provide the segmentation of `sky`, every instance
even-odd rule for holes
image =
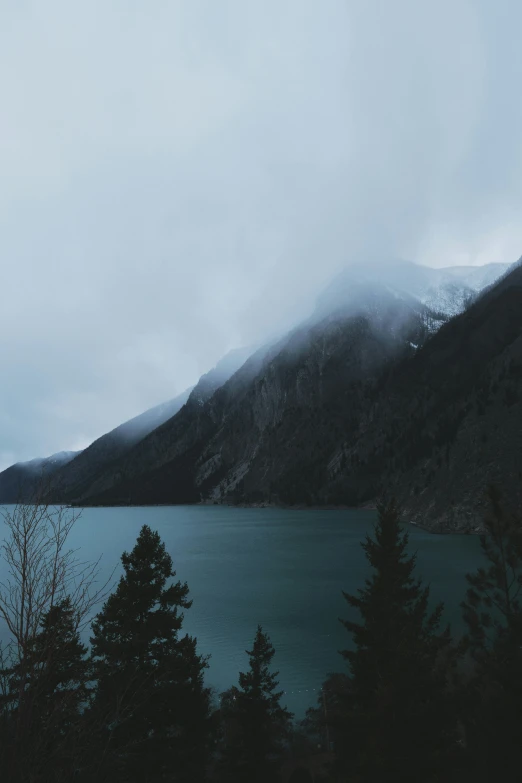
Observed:
[[[59,0],[0,0],[0,470],[17,461],[82,447],[125,420],[191,386],[231,348],[257,343],[308,314],[319,291],[349,262],[399,257],[433,266],[514,261],[522,254],[522,100],[521,2],[515,0],[341,0]]]

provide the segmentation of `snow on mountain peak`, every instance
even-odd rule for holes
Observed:
[[[440,268],[433,268],[403,261],[392,261],[388,263],[352,264],[340,273],[317,299],[316,314],[324,314],[348,307],[352,308],[364,299],[367,304],[369,291],[379,289],[412,305],[415,300],[438,313],[451,317],[463,311],[479,292],[499,279],[511,265],[502,263],[488,264],[481,266],[467,266]]]

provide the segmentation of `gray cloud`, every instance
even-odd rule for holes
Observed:
[[[425,0],[362,0],[166,1],[14,2],[2,2],[0,33],[0,250],[1,272],[0,345],[0,464],[82,446],[129,417],[184,390],[233,346],[257,341],[307,313],[318,290],[350,259],[405,257],[435,266],[515,260],[522,246],[521,105],[517,98],[522,77],[522,53],[517,39],[522,9],[517,0]]]

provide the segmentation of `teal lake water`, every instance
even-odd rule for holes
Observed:
[[[173,558],[178,579],[188,582],[193,605],[185,614],[184,630],[197,637],[199,653],[211,655],[205,681],[219,692],[237,683],[238,672],[246,669],[249,660],[244,650],[250,649],[258,622],[268,632],[276,649],[274,663],[287,705],[300,719],[308,706],[315,704],[318,690],[328,672],[344,671],[344,663],[337,651],[350,645],[350,639],[337,617],[357,619],[340,592],[354,593],[371,572],[360,543],[372,530],[376,515],[373,511],[336,511],[227,508],[220,506],[177,506],[171,507],[85,509],[72,532],[71,546],[81,548],[81,559],[96,559],[102,554],[102,577],[118,565],[117,576],[121,573],[120,554],[133,548],[140,527],[145,523],[159,532]],[[440,536],[408,525],[410,552],[417,552],[417,575],[431,585],[431,602],[445,601],[445,621],[450,623],[455,634],[463,632],[459,603],[465,597],[465,574],[483,564],[479,539],[474,536]],[[5,574],[5,566],[0,560],[0,581]]]

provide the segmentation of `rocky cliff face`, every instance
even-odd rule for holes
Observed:
[[[188,389],[174,399],[154,407],[120,425],[96,440],[73,460],[54,475],[49,497],[61,501],[67,501],[79,495],[96,480],[96,478],[106,470],[144,437],[178,412],[186,402],[192,389]]]
[[[254,352],[234,353],[203,377],[174,415],[165,415],[161,423],[115,449],[115,439],[106,436],[57,473],[63,483],[53,499],[84,504],[142,504],[195,502],[354,505],[373,503],[383,492],[396,494],[410,520],[436,531],[480,529],[487,483],[495,481],[511,501],[516,497],[521,478],[522,426],[520,387],[522,380],[522,268],[428,270],[399,263],[375,279],[375,270],[356,268],[340,277],[319,299],[311,318],[281,339]],[[435,310],[426,303],[437,301]]]
[[[178,415],[147,437],[128,454],[124,466],[120,461],[117,472],[108,473],[88,491],[91,502],[188,502],[205,499],[249,502],[271,498],[286,502],[301,502],[290,476],[300,465],[317,464],[315,484],[325,480],[329,460],[338,438],[347,424],[351,426],[362,409],[367,389],[387,364],[414,353],[430,334],[429,324],[436,318],[424,305],[408,297],[398,297],[386,287],[361,285],[351,300],[325,318],[314,317],[277,343],[256,353],[202,405],[193,397]]]
[[[150,433],[157,430],[183,410],[188,404],[190,411],[199,410],[222,384],[242,365],[252,350],[245,348],[232,351],[219,362],[213,370],[203,376],[195,387],[189,389],[174,399],[158,406],[123,424],[94,442],[72,462],[54,476],[52,490],[48,497],[56,501],[65,502],[77,501],[98,490],[124,481],[132,461],[128,456],[137,444],[141,443]],[[152,451],[151,455],[155,453],[156,441],[151,440]]]
[[[395,368],[369,406],[370,428],[356,432],[356,445],[345,449],[347,463],[355,466],[337,477],[331,485],[350,498],[370,497],[385,488],[395,493],[411,519],[434,530],[479,530],[483,523],[484,493],[491,481],[496,483],[510,502],[520,504],[522,484],[522,268],[518,267],[465,313],[446,324],[411,360]]]
[[[490,482],[496,482],[510,502],[520,503],[522,438],[521,384],[522,378],[522,268],[518,265],[507,272],[463,313],[441,327],[413,356],[389,365],[367,395],[356,424],[330,459],[328,477],[322,485],[322,502],[356,504],[375,500],[381,492],[395,492],[409,518],[434,530],[479,530],[483,521],[484,492]]]
[[[522,433],[519,392],[522,375],[522,270],[518,267],[462,314],[448,321],[408,295],[400,294],[390,286],[361,283],[325,318],[320,310],[305,324],[274,345],[255,354],[204,402],[190,398],[183,410],[131,450],[117,472],[106,473],[83,501],[100,503],[209,502],[353,505],[373,502],[382,491],[395,492],[410,520],[438,531],[479,529],[482,521],[484,491],[491,480],[497,482],[509,498],[514,498],[520,481],[518,460],[522,450]]]

